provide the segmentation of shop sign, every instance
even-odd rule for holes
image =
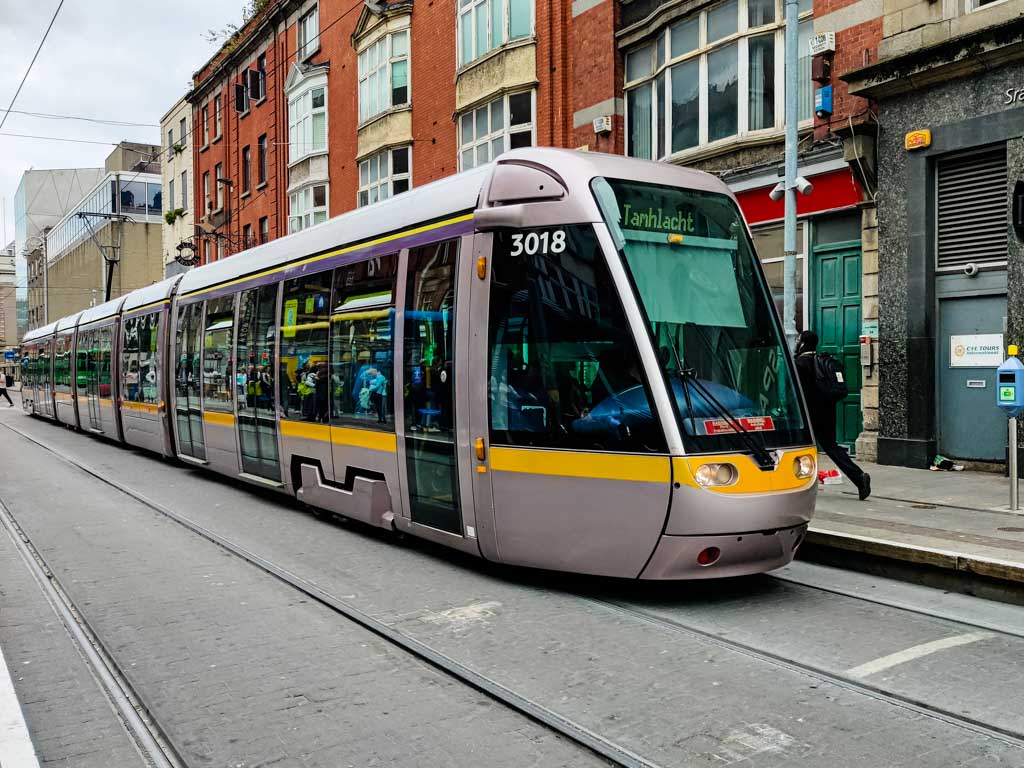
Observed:
[[[1010,88],[1005,91],[1005,98],[1004,105],[1009,105],[1017,103],[1024,103],[1024,88]]]
[[[950,335],[950,367],[997,368],[1003,361],[1003,334],[977,334],[973,335]]]
[[[909,132],[905,136],[905,149],[909,151],[918,149],[927,148],[931,143],[931,132],[927,129]]]

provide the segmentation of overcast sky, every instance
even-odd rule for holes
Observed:
[[[158,125],[161,117],[188,89],[192,74],[211,56],[218,46],[205,41],[204,34],[210,28],[221,29],[228,23],[240,23],[244,0],[65,0],[64,5],[14,106],[15,111],[41,112]],[[100,167],[116,142],[122,139],[159,144],[159,127],[126,127],[32,117],[11,112],[0,133],[15,133],[111,142],[106,146],[0,136],[0,196],[5,206],[6,232],[0,229],[0,248],[14,239],[13,198],[23,171],[30,169]],[[60,0],[0,0],[0,117],[6,109]]]

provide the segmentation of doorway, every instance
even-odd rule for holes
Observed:
[[[237,424],[242,472],[277,482],[281,479],[276,418],[276,390],[274,376],[278,369],[276,358],[276,312],[278,285],[274,284],[242,291],[239,298],[237,328],[237,354],[239,380],[244,382],[237,394]]]

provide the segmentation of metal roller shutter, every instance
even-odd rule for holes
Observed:
[[[958,269],[969,263],[981,264],[1007,261],[1008,243],[1008,208],[1006,148],[1004,144],[997,149],[940,161],[937,168],[937,269]]]

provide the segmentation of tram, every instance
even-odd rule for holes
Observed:
[[[594,153],[528,147],[505,154],[489,165],[430,184],[142,289],[29,332],[23,344],[24,409],[34,415],[281,492],[345,518],[414,535],[496,562],[623,578],[694,579],[764,572],[789,562],[803,540],[815,503],[817,456],[791,358],[745,222],[728,187],[710,175],[676,166]]]

